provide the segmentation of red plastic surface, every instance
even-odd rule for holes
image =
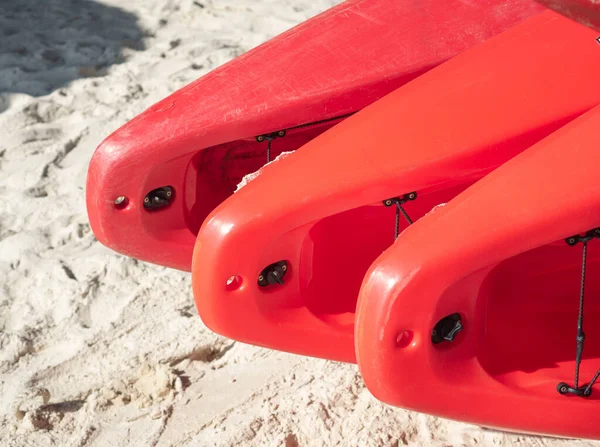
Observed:
[[[563,239],[600,226],[600,106],[546,138],[473,185],[442,208],[425,217],[401,235],[395,244],[376,260],[367,273],[360,292],[357,314],[356,347],[360,369],[370,391],[382,401],[414,410],[503,429],[571,437],[600,438],[599,416],[600,394],[597,388],[588,399],[560,395],[556,389],[558,382],[573,383],[582,245],[568,246]],[[584,332],[586,337],[580,384],[588,383],[600,365],[600,327],[597,323],[600,312],[600,240],[591,240],[588,251]],[[458,311],[465,327],[452,343],[431,344],[431,333],[438,320]]]
[[[355,112],[442,62],[543,9],[537,3],[527,0],[494,0],[483,2],[446,1],[352,0],[344,3],[308,21],[214,71],[158,103],[108,137],[97,150],[91,161],[87,184],[87,206],[92,229],[100,242],[116,251],[139,259],[189,271],[196,234],[205,217],[232,192],[243,176],[260,168],[266,162],[266,143],[256,143],[255,136],[288,128],[287,136],[273,140],[273,157],[284,151],[296,149],[333,124],[294,127]],[[167,208],[149,213],[143,206],[143,199],[150,190],[169,185],[175,190],[173,203]],[[126,201],[115,207],[117,197],[127,197]]]
[[[540,3],[552,9],[585,25],[600,31],[600,2],[597,0],[536,0]]]
[[[383,200],[416,190],[419,197],[404,208],[415,221],[437,204],[448,200],[474,181],[600,102],[600,49],[591,30],[548,10],[443,64],[335,126],[289,156],[264,168],[259,176],[219,206],[206,220],[197,237],[192,269],[194,294],[202,320],[213,330],[237,340],[298,353],[353,362],[355,308],[361,281],[371,262],[394,242],[394,209],[383,207]],[[257,278],[264,267],[284,259],[289,265],[283,286],[258,287]],[[225,285],[231,277],[233,286]]]

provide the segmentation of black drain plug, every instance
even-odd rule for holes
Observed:
[[[151,191],[145,196],[144,201],[144,207],[149,210],[155,210],[163,208],[169,206],[172,200],[173,200],[174,194],[173,188],[169,186],[165,186],[163,187],[157,188]]]
[[[433,329],[431,339],[434,344],[438,344],[444,342],[453,342],[456,336],[463,328],[462,320],[460,314],[455,313],[445,317],[438,322]]]
[[[287,262],[285,261],[281,261],[271,264],[263,269],[260,274],[258,278],[258,286],[264,287],[276,284],[283,285],[284,281],[283,279],[288,269]]]

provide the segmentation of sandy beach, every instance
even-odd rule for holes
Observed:
[[[213,69],[304,20],[336,4],[338,0],[48,0],[3,0],[0,4],[0,274],[0,446],[331,446],[470,446],[474,445],[523,446],[600,446],[599,443],[510,434],[405,411],[379,403],[366,389],[356,366],[275,352],[224,339],[206,328],[198,316],[192,297],[190,275],[130,259],[108,250],[95,240],[87,219],[84,190],[88,164],[95,148],[107,135],[157,101]]]

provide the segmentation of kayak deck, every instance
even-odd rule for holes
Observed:
[[[488,373],[501,383],[536,393],[554,396],[557,383],[564,380],[572,383],[575,366],[575,339],[581,277],[582,246],[570,247],[562,240],[526,252],[503,261],[491,270],[481,287],[480,295],[486,304],[481,316],[483,320],[483,332],[479,349],[479,360]],[[590,323],[585,326],[586,339],[581,376],[589,381],[600,365],[600,326],[593,323],[600,318],[600,300],[596,299],[600,294],[600,243],[590,243],[587,265],[588,274],[586,278],[585,291],[589,298],[585,303],[585,318]],[[592,398],[600,399],[599,393]]]
[[[219,206],[207,217],[198,234],[192,265],[192,280],[197,307],[204,323],[214,331],[237,340],[286,351],[344,361],[355,361],[354,336],[354,311],[361,281],[371,262],[394,242],[395,218],[394,206],[386,207],[384,201],[416,192],[417,198],[402,205],[413,222],[527,148],[600,103],[600,90],[597,82],[600,66],[593,57],[598,50],[594,32],[548,10],[439,66],[326,131],[294,153],[262,169],[258,176]],[[284,283],[260,284],[274,274]],[[576,83],[572,83],[572,71],[583,73]],[[519,64],[520,70],[516,72],[506,59]],[[403,232],[411,233],[400,215]],[[238,287],[226,287],[229,280]],[[287,271],[279,271],[283,262]]]
[[[473,423],[516,431],[584,438],[600,438],[597,408],[600,397],[599,384],[586,388],[600,368],[600,327],[595,323],[600,315],[600,187],[598,180],[600,108],[596,107],[494,170],[437,212],[424,217],[398,238],[397,242],[373,263],[366,275],[359,294],[355,345],[360,369],[368,389],[379,399],[404,408]],[[583,350],[580,364],[577,358],[578,345]],[[586,339],[579,338],[579,324]],[[440,324],[453,316],[452,324]],[[578,384],[574,376],[579,365]]]
[[[530,0],[491,0],[482,4],[452,0],[442,4],[433,0],[417,2],[388,0],[349,0],[315,17],[220,67],[154,105],[109,136],[99,147],[91,160],[86,189],[86,202],[92,230],[99,241],[113,250],[138,259],[189,271],[197,231],[204,218],[233,191],[236,183],[244,175],[255,171],[266,162],[267,143],[255,141],[257,137],[285,131],[287,135],[272,141],[273,151],[295,150],[334,123],[319,126],[314,123],[346,116],[363,108],[457,54],[499,33],[544,8]]]

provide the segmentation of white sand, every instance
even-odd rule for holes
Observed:
[[[262,445],[291,447],[329,445],[391,446],[410,445],[589,445],[593,443],[510,435],[400,410],[380,404],[365,389],[356,367],[264,350],[223,339],[207,330],[198,318],[192,298],[189,275],[118,256],[96,242],[88,225],[83,198],[87,165],[94,149],[106,135],[164,96],[272,36],[334,4],[336,0],[198,0],[87,0],[3,0],[0,4],[0,292],[0,445],[5,446],[195,446]]]

